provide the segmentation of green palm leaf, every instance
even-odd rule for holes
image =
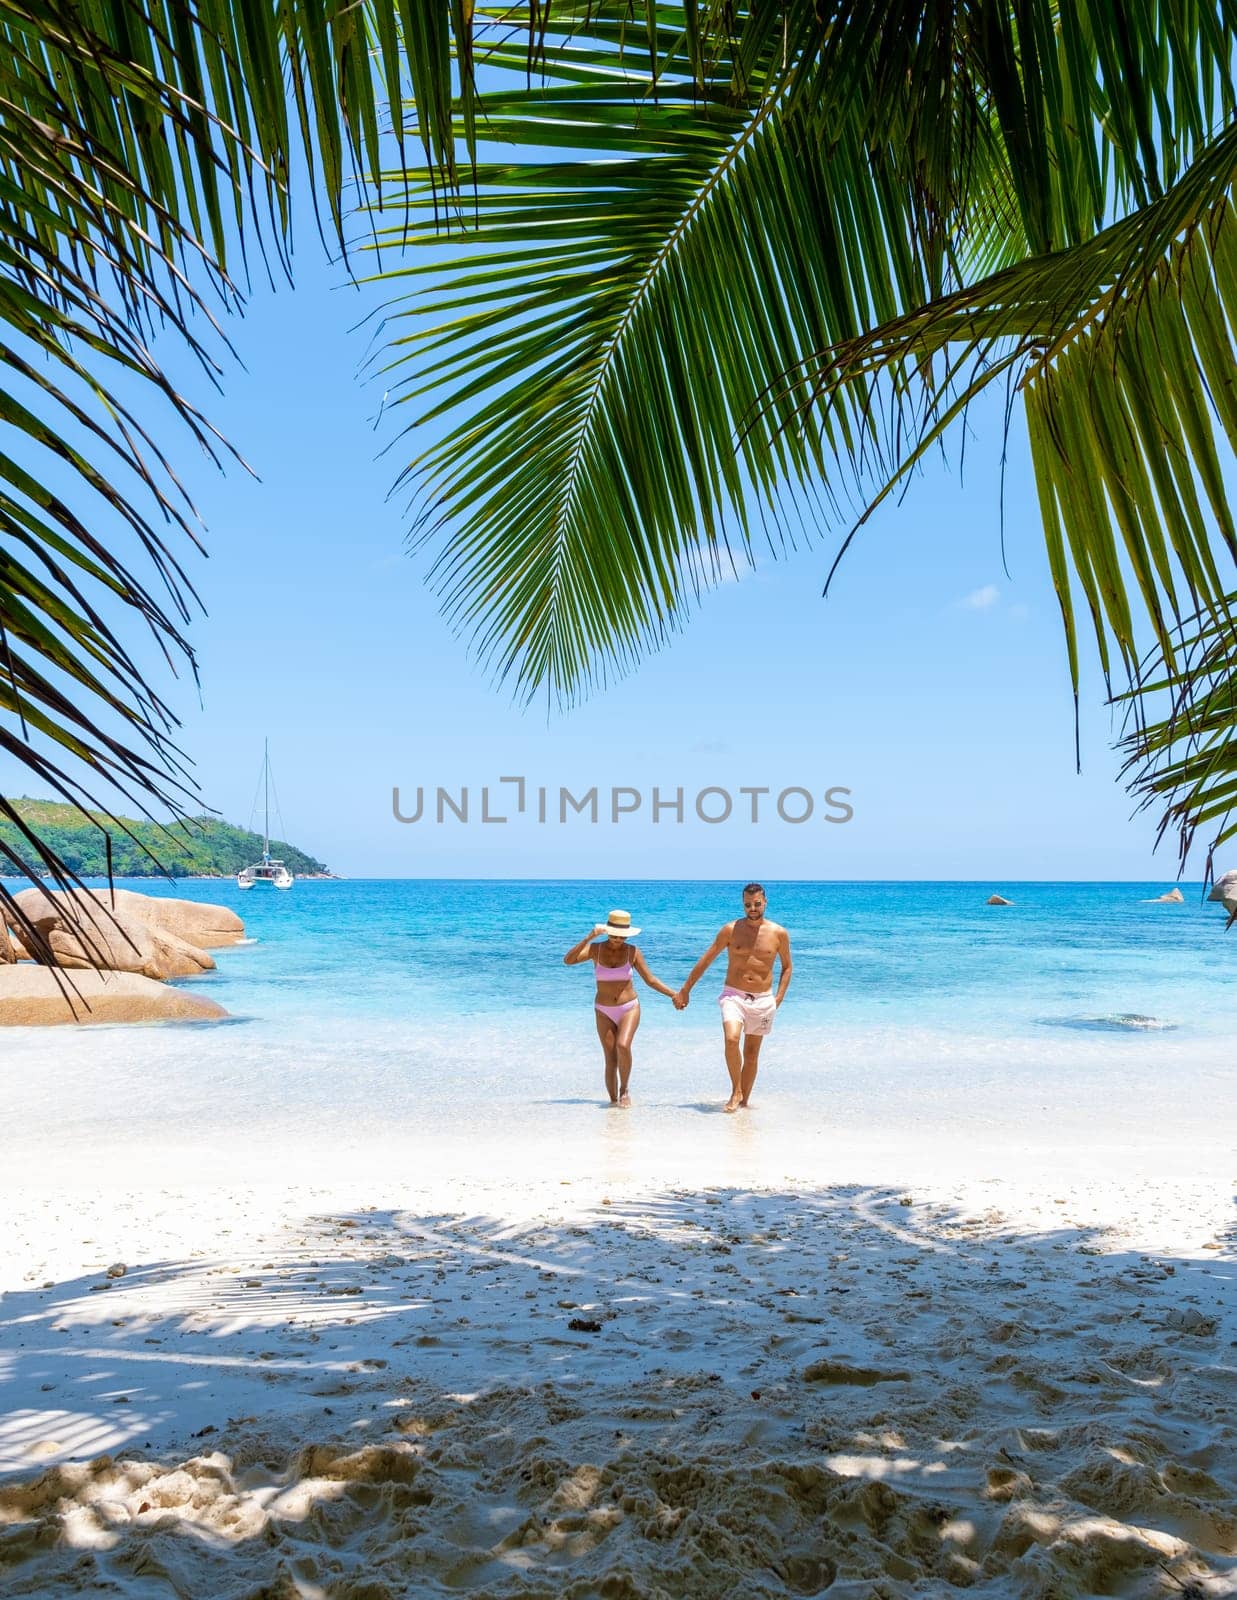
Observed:
[[[196,671],[186,626],[196,599],[183,560],[198,542],[197,522],[160,440],[170,431],[218,456],[224,447],[191,401],[172,387],[149,351],[151,329],[174,329],[214,381],[227,350],[209,306],[227,311],[239,302],[228,259],[250,242],[283,258],[289,222],[285,176],[299,151],[308,160],[318,198],[342,246],[352,174],[376,171],[404,133],[380,127],[379,105],[412,90],[420,109],[422,159],[442,187],[459,185],[457,109],[467,124],[473,85],[450,56],[454,38],[467,59],[468,7],[458,3],[236,5],[216,0],[0,0],[0,424],[0,747],[61,798],[100,811],[99,784],[118,789],[145,815],[153,808],[181,819],[194,788],[170,708],[136,664],[127,628],[150,630],[172,669]],[[61,887],[68,881],[56,854],[25,831],[32,853]],[[47,953],[0,885],[0,905],[37,953]],[[127,406],[119,396],[137,377],[147,399]],[[48,490],[49,462],[67,489]]]
[[[391,229],[381,240],[431,249],[433,258],[383,275],[412,292],[388,311],[396,395],[425,422],[446,423],[443,437],[413,459],[406,474],[421,496],[424,536],[439,542],[433,572],[450,615],[492,665],[526,696],[543,687],[563,701],[664,641],[702,586],[764,536],[776,549],[809,527],[781,487],[819,483],[826,447],[788,428],[792,405],[734,443],[765,383],[815,340],[854,333],[929,293],[932,262],[915,244],[911,194],[884,152],[867,148],[855,119],[839,124],[827,148],[775,84],[774,62],[747,62],[741,84],[728,57],[702,83],[677,45],[688,31],[671,27],[657,63],[619,53],[614,37],[596,20],[547,52],[540,80],[531,86],[486,88],[486,142],[526,153],[518,162],[479,161],[475,194],[458,218],[446,274],[430,183],[406,189],[411,226]],[[489,74],[524,66],[497,46],[482,55]],[[845,449],[851,429],[841,418],[833,443]]]
[[[1144,808],[1154,806],[1160,810],[1160,835],[1175,832],[1183,869],[1199,828],[1204,828],[1208,846],[1208,874],[1213,852],[1237,835],[1237,631],[1229,620],[1237,611],[1237,594],[1232,594],[1225,605],[1187,618],[1176,634],[1171,663],[1160,650],[1145,664],[1136,687],[1121,698],[1134,713],[1134,726],[1120,743],[1124,758],[1123,775]],[[1155,716],[1147,714],[1152,705],[1159,710]]]
[[[1177,630],[1198,610],[1231,627],[1229,591],[1237,552],[1237,530],[1225,490],[1223,461],[1237,446],[1234,329],[1237,318],[1237,237],[1231,192],[1237,173],[1237,124],[1202,150],[1181,178],[1161,198],[1071,250],[1029,260],[822,354],[801,376],[807,411],[853,408],[857,386],[870,413],[888,412],[883,427],[870,429],[865,460],[882,459],[889,475],[868,509],[881,501],[989,385],[1011,383],[1023,396],[1050,562],[1077,692],[1079,610],[1089,613],[1103,668],[1137,680],[1148,624],[1168,670],[1175,670]]]
[[[1234,441],[1232,178],[1237,145],[1232,69],[1237,13],[1232,4],[958,4],[759,6],[731,14],[725,36],[693,7],[659,6],[650,55],[624,54],[606,8],[564,7],[535,82],[503,86],[523,60],[500,44],[487,54],[487,139],[507,156],[479,166],[477,200],[446,253],[427,226],[428,191],[409,186],[410,227],[390,235],[435,255],[389,275],[410,285],[388,371],[416,366],[402,397],[447,434],[410,461],[448,613],[517,690],[569,698],[662,641],[734,546],[741,560],[761,530],[778,549],[793,525],[790,494],[817,491],[827,512],[848,496],[879,500],[992,382],[1011,383],[1024,400],[1050,558],[1076,687],[1080,615],[1089,615],[1104,670],[1135,679],[1149,633],[1170,672],[1182,619],[1198,609],[1224,626],[1236,544],[1221,460]],[[811,327],[831,330],[809,350]]]
[[[1024,366],[1046,333],[1093,305],[1069,274],[1119,281],[1122,249],[1162,255],[1184,202],[1204,210],[1223,189],[1227,144],[1205,141],[1215,117],[1232,113],[1237,10],[1228,0],[1129,7],[1094,0],[1067,10],[1035,0],[1007,8],[964,3],[761,7],[729,13],[725,36],[695,7],[658,6],[651,52],[625,47],[609,7],[561,6],[536,79],[508,87],[527,62],[518,43],[483,45],[487,145],[510,155],[478,165],[476,201],[457,215],[449,252],[440,246],[431,184],[407,186],[410,221],[382,236],[434,256],[386,275],[411,291],[387,321],[398,329],[388,367],[419,416],[447,433],[409,462],[448,615],[517,691],[569,698],[664,640],[720,565],[766,531],[775,550],[792,536],[805,491],[807,524],[840,509],[852,471],[900,461],[924,431],[959,411],[957,352],[943,377],[924,352],[961,347],[986,359],[1012,337]],[[1217,566],[1179,460],[1166,478],[1157,463],[1121,508],[1120,553],[1093,533],[1099,568],[1079,566],[1107,650],[1111,631],[1123,660],[1136,659],[1140,602],[1163,638],[1176,610],[1163,576],[1166,541],[1181,530],[1185,593],[1216,593]],[[1127,351],[1094,420],[1047,413],[1048,390],[1031,392],[1043,434],[1073,446],[1103,423],[1110,486],[1132,467],[1116,418],[1135,414],[1145,431],[1166,426],[1162,395],[1149,398],[1147,350],[1133,366]],[[999,308],[960,289],[996,266],[1017,274]],[[1173,484],[1179,510],[1173,532],[1157,539],[1153,490]],[[781,379],[797,369],[817,402],[809,429],[792,425],[799,395]],[[881,365],[898,410],[887,433],[877,429],[875,370]],[[1047,308],[1037,299],[1042,250],[1062,265]],[[922,322],[956,305],[961,315],[933,344]],[[1192,410],[1183,446],[1207,451],[1207,429]],[[1149,547],[1132,602],[1122,565]],[[1103,220],[1133,203],[1129,228],[1110,234]],[[904,340],[897,361],[885,360],[881,339]],[[1065,537],[1045,511],[1050,548]],[[972,393],[998,375],[979,366]]]

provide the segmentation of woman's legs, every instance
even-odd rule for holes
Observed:
[[[611,1103],[619,1103],[619,1074],[617,1048],[618,1029],[615,1023],[600,1012],[595,1010],[594,1014],[599,1038],[602,1044],[605,1062],[605,1084]],[[630,1053],[628,1053],[629,1071],[630,1069]]]
[[[628,1085],[632,1067],[632,1047],[635,1033],[639,1025],[641,1008],[637,1002],[624,1014],[618,1025],[616,1043],[616,1053],[619,1093],[619,1105],[629,1105]]]

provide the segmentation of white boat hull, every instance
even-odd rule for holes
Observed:
[[[267,884],[279,890],[288,890],[293,886],[294,876],[281,862],[267,860],[261,863],[242,869],[237,876],[237,887],[243,890],[251,889],[260,883]]]

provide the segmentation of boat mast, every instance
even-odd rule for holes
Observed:
[[[269,736],[264,741],[264,862],[269,860]]]

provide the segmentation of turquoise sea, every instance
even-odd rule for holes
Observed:
[[[35,1166],[50,1137],[60,1153],[125,1154],[168,1142],[206,1164],[243,1150],[341,1160],[468,1160],[471,1150],[589,1140],[604,1110],[589,968],[564,968],[561,955],[614,905],[632,911],[651,970],[676,986],[724,921],[741,911],[737,882],[300,881],[291,892],[238,891],[230,881],[126,886],[233,905],[254,942],[217,952],[218,971],[199,982],[235,1019],[215,1026],[6,1030],[0,1036],[0,1121],[8,1160]],[[791,930],[795,979],[763,1054],[755,1108],[766,1137],[792,1139],[811,1129],[965,1142],[997,1133],[1069,1146],[1152,1139],[1166,1118],[1183,1139],[1227,1138],[1232,1113],[1237,932],[1189,885],[1183,906],[1149,904],[1164,883],[769,883],[769,914]],[[685,1014],[646,990],[631,1087],[642,1136],[672,1140],[700,1128],[726,1092],[716,1000],[721,964],[700,983]],[[1007,909],[984,905],[993,886],[1017,902]]]

